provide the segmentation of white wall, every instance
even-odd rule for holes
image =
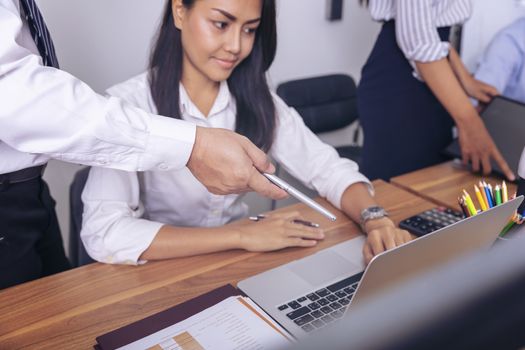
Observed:
[[[99,92],[110,86],[144,70],[149,52],[151,39],[156,29],[165,0],[37,0],[51,31],[62,68],[82,79]],[[380,26],[371,21],[366,11],[358,7],[357,0],[345,0],[342,21],[330,22],[325,19],[326,0],[278,0],[278,53],[270,74],[272,86],[286,80],[329,73],[343,72],[359,78],[361,68],[369,52]],[[73,174],[81,167],[54,161],[50,163],[45,176],[58,203],[57,209],[62,230],[66,240],[69,229],[69,209],[68,190]],[[270,202],[255,195],[248,195],[253,213],[270,209]],[[322,137],[333,144],[341,144],[351,137],[347,130]]]
[[[501,29],[509,24],[517,18],[525,15],[525,1],[521,0],[472,0],[473,8],[473,12],[471,17],[465,24],[463,29],[462,50],[461,55],[463,60],[470,71],[474,72],[484,50],[496,33]]]
[[[372,22],[366,10],[360,7],[357,0],[345,0],[343,8],[343,20],[330,22],[325,19],[326,0],[279,0],[278,5],[278,49],[275,62],[269,71],[274,84],[299,77],[312,76],[324,74],[345,72],[359,79],[361,68],[371,50],[374,41],[380,28],[379,24]]]

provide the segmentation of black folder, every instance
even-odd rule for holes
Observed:
[[[110,350],[118,348],[131,343],[188,318],[232,296],[242,295],[242,292],[228,284],[168,309],[138,321],[100,336],[96,338],[98,344],[94,346],[95,349],[104,350]]]

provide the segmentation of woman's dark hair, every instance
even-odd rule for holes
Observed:
[[[367,7],[369,3],[369,0],[359,0],[359,4],[362,6]]]
[[[228,87],[236,102],[237,114],[235,131],[247,137],[256,145],[266,151],[270,150],[274,137],[274,131],[276,123],[274,103],[266,79],[266,72],[271,65],[275,56],[277,42],[275,0],[263,0],[261,20],[256,33],[252,52],[234,70],[228,80]],[[182,61],[183,55],[180,30],[175,27],[173,17],[171,0],[167,0],[165,12],[150,59],[149,70],[149,80],[152,96],[159,114],[174,118],[181,119],[181,114],[179,104],[179,85],[182,75]],[[184,7],[191,8],[196,0],[183,0]]]

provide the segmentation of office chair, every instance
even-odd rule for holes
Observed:
[[[69,253],[70,261],[73,267],[78,267],[90,263],[95,262],[87,253],[80,238],[80,233],[82,222],[83,204],[81,199],[81,195],[88,177],[90,168],[86,167],[78,171],[75,175],[72,183],[70,186],[70,223],[69,246]]]
[[[295,80],[282,83],[277,87],[277,94],[290,106],[296,109],[303,119],[306,125],[316,134],[329,131],[333,131],[347,126],[358,120],[356,93],[356,85],[352,77],[344,74],[336,74]],[[359,127],[357,128],[352,141],[352,145],[335,147],[341,157],[348,158],[353,160],[359,163],[361,158],[361,147],[356,145],[358,138]]]

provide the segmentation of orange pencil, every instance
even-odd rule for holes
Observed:
[[[483,198],[479,189],[476,184],[475,186],[474,184],[475,193],[478,201],[480,205],[482,211],[486,211],[488,207],[484,199]]]

